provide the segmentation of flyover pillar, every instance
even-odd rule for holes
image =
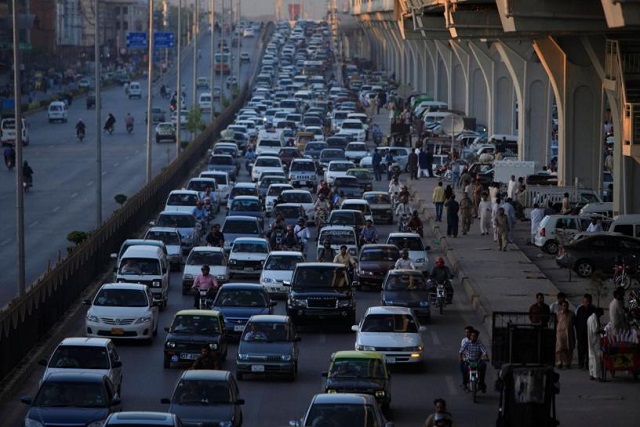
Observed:
[[[438,73],[437,75],[438,79],[436,88],[437,94],[436,100],[446,102],[449,106],[449,108],[453,108],[452,81],[451,75],[452,75],[453,54],[448,45],[441,41],[438,40],[434,41],[438,56]]]
[[[419,41],[412,39],[409,43],[414,54],[414,61],[412,65],[414,78],[415,82],[411,82],[416,90],[421,93],[426,93],[426,71],[424,66],[425,62],[425,51],[421,48],[421,44]]]
[[[424,40],[423,42],[426,76],[426,93],[435,100],[440,101],[438,98],[438,88],[439,82],[438,69],[438,62],[439,62],[437,50],[434,41],[430,40]]]
[[[488,136],[495,133],[495,124],[496,116],[494,107],[495,71],[495,64],[490,51],[485,43],[477,43],[471,40],[468,44],[469,49],[480,69],[484,81],[484,85],[486,92],[486,120],[484,123],[487,127]],[[474,79],[474,91],[476,88],[477,83]]]
[[[458,40],[450,40],[450,46],[457,61],[453,61],[452,81],[453,103],[452,109],[463,111],[465,115],[469,116],[471,99],[469,79],[470,65],[470,55]]]
[[[533,46],[550,79],[555,96],[558,110],[558,185],[578,185],[591,188],[598,188],[602,164],[602,108],[603,98],[602,81],[599,77],[584,46],[579,37],[560,38],[546,37],[533,40]]]

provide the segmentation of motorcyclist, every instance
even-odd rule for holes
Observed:
[[[316,201],[314,205],[314,209],[316,212],[320,210],[323,211],[326,216],[329,213],[331,206],[330,202],[326,199],[325,195],[321,193]]]
[[[218,357],[212,354],[208,344],[202,346],[200,355],[194,362],[192,366],[193,370],[205,369],[210,370],[215,370],[219,369],[219,362]]]
[[[434,288],[437,284],[444,284],[447,294],[447,303],[451,303],[453,296],[453,287],[450,280],[454,277],[450,269],[445,265],[444,257],[438,256],[435,261],[435,265],[429,275],[429,280]]]
[[[321,262],[333,262],[333,261],[335,257],[335,252],[332,248],[329,240],[328,239],[323,241],[323,246],[318,252],[318,261]]]
[[[244,157],[245,157],[245,168],[249,173],[250,169],[251,163],[253,163],[257,157],[255,152],[252,147],[248,147]]]
[[[377,146],[382,140],[382,132],[380,128],[376,122],[373,126],[372,133],[374,142]]]
[[[400,202],[396,208],[395,213],[396,216],[400,217],[399,226],[399,231],[404,231],[403,229],[412,214],[413,210],[411,206],[410,206],[408,202],[408,198],[404,197],[400,199]],[[403,221],[405,222],[403,225]]]
[[[86,130],[86,126],[82,119],[79,119],[75,127],[77,136],[81,135],[80,134],[84,135]]]
[[[342,264],[348,267],[355,267],[357,262],[351,255],[348,251],[347,245],[342,245],[340,248],[340,252],[334,257],[333,262]]]
[[[409,199],[410,197],[410,193],[408,189],[407,185],[402,185],[401,188],[400,193],[399,191],[398,196],[400,199],[405,198]]]
[[[344,192],[342,191],[333,191],[332,205],[334,209],[339,209],[346,198]]]
[[[399,194],[402,189],[402,185],[400,183],[398,178],[394,177],[390,182],[389,185],[389,189],[388,191],[391,196],[395,193]]]
[[[210,299],[214,299],[219,287],[216,277],[210,274],[210,267],[206,264],[201,267],[201,273],[195,279],[193,284],[191,288],[195,290],[195,297],[194,306],[197,310],[201,307],[199,305],[200,299],[200,291],[207,291],[207,295],[206,298]]]
[[[376,229],[373,225],[372,220],[368,219],[365,223],[365,227],[363,227],[361,231],[360,236],[364,243],[376,243],[378,239],[378,233]]]
[[[271,225],[269,235],[270,243],[272,248],[278,248],[282,244],[282,240],[286,231],[286,227],[284,222],[284,218],[282,214],[277,214],[275,221]]]
[[[210,194],[211,195],[204,198],[204,203],[203,207],[204,209],[207,213],[207,219],[212,219],[215,215],[214,209],[214,205],[211,197],[210,196],[215,196],[215,192]]]
[[[211,229],[211,230],[205,237],[206,242],[210,246],[224,248],[224,235],[220,229],[220,224],[214,224]]]
[[[192,210],[192,214],[195,218],[197,222],[205,221],[208,217],[208,213],[206,209],[204,208],[204,204],[202,200],[198,200],[196,204],[196,207]]]
[[[130,128],[132,131],[134,124],[134,117],[129,113],[128,112],[124,119],[125,121],[125,125],[128,132]]]
[[[310,229],[306,226],[306,222],[304,218],[300,217],[297,224],[294,228],[294,232],[298,239],[301,245],[303,253],[305,253],[307,248],[307,242],[311,237],[309,230]]]
[[[415,265],[413,261],[409,256],[409,252],[407,249],[403,249],[401,253],[401,258],[398,259],[395,264],[394,268],[397,269],[415,269]]]
[[[295,248],[299,245],[299,241],[295,233],[294,228],[292,225],[288,225],[285,234],[282,239],[282,246],[287,247],[285,248],[291,249]]]
[[[111,113],[110,114],[109,112],[108,117],[105,123],[104,128],[105,131],[109,131],[112,130],[116,122],[116,120],[115,116]]]
[[[23,164],[23,171],[22,169],[24,183],[26,186],[25,188],[27,189],[33,186],[33,176],[34,172],[32,168],[29,165],[27,161],[24,161]]]
[[[13,145],[8,145],[4,150],[4,156],[5,164],[10,171],[15,165],[16,157],[16,153],[14,148]]]
[[[469,362],[478,362],[478,381],[479,390],[486,394],[485,374],[486,372],[486,363],[489,359],[487,350],[483,343],[479,339],[479,331],[473,330],[470,335],[470,339],[461,346],[459,353],[459,358],[463,375],[463,385],[465,389],[467,389],[469,378],[467,374]]]
[[[417,210],[414,210],[410,219],[407,225],[409,229],[412,229],[416,231],[421,238],[423,237],[423,224],[419,217],[418,212]]]
[[[326,198],[327,197],[328,197],[330,193],[330,189],[326,181],[322,180],[317,191],[318,198],[319,197],[322,195]]]

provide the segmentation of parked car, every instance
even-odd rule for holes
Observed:
[[[543,251],[554,255],[558,253],[559,247],[561,242],[570,242],[573,237],[578,233],[586,231],[591,221],[591,216],[573,215],[548,215],[543,218],[539,225],[534,238],[534,242],[536,246],[541,248]],[[601,222],[604,232],[609,229],[610,219],[601,218]]]

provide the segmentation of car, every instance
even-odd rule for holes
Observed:
[[[363,157],[364,158],[368,153],[367,145],[363,142],[350,142],[345,149],[345,155],[346,159],[352,161],[357,165]]]
[[[156,143],[160,143],[164,141],[168,141],[174,143],[176,142],[176,128],[173,122],[161,122],[156,125],[155,130],[155,139]]]
[[[256,36],[255,32],[252,28],[248,28],[243,31],[243,37],[248,38],[252,38]]]
[[[208,166],[208,171],[217,171],[228,172],[230,181],[235,181],[238,170],[238,166],[232,155],[226,154],[212,154],[209,159]]]
[[[599,232],[595,233],[577,234],[572,241],[564,245],[562,250],[556,258],[556,262],[560,267],[573,269],[580,277],[587,278],[593,276],[594,273],[598,271],[608,274],[613,270],[617,256],[629,257],[628,256],[640,257],[640,239],[616,233],[604,232]]]
[[[365,221],[371,221],[375,223],[373,216],[372,211],[367,201],[362,199],[355,199],[350,198],[343,200],[338,209],[345,210],[343,209],[350,210],[357,210],[361,211],[364,216]]]
[[[317,171],[315,162],[311,159],[303,158],[298,159],[293,159],[289,167],[289,172],[288,179],[294,187],[305,187],[313,189],[317,186]]]
[[[286,308],[287,314],[296,325],[305,324],[313,324],[317,326],[326,322],[336,322],[348,327],[350,322],[354,324],[356,313],[356,304],[353,289],[350,283],[346,268],[343,264],[318,262],[307,262],[297,264],[290,282],[286,280],[283,285],[290,288],[287,299]]]
[[[241,52],[240,55],[240,62],[251,62],[251,60],[249,52]]]
[[[174,414],[162,412],[138,411],[124,411],[122,412],[112,413],[106,420],[103,427],[130,427],[134,426],[139,427],[181,427],[182,425],[178,417]]]
[[[306,190],[296,189],[286,190],[281,193],[281,198],[284,203],[295,204],[301,205],[304,211],[306,216],[309,221],[314,222],[315,218],[314,201],[310,191]]]
[[[591,222],[591,216],[571,215],[548,215],[543,218],[538,227],[534,239],[534,244],[545,252],[554,255],[558,253],[561,241],[568,243],[576,234],[586,231]],[[601,220],[604,232],[607,231],[611,220]]]
[[[279,297],[285,297],[287,293],[287,289],[283,284],[285,281],[290,283],[296,264],[305,262],[305,257],[301,252],[293,251],[271,251],[268,255],[264,263],[263,269],[260,276],[259,282],[267,291],[272,298]]]
[[[382,284],[381,305],[386,306],[398,306],[410,308],[417,317],[424,320],[429,321],[431,317],[430,304],[430,286],[428,281],[423,273],[417,270],[409,269],[393,269],[388,271]]]
[[[179,270],[182,263],[182,247],[180,233],[176,228],[162,227],[151,227],[144,235],[144,240],[150,240],[161,241],[163,242],[167,252],[167,258],[173,271]]]
[[[265,213],[263,209],[262,203],[259,198],[259,197],[251,195],[239,195],[231,199],[230,197],[229,208],[227,215],[230,216],[249,216],[257,218],[261,226],[264,228],[264,223]]]
[[[289,226],[294,227],[297,225],[300,218],[306,219],[306,214],[304,209],[302,205],[294,203],[278,203],[273,209],[271,216],[275,218],[275,217],[282,216],[285,226]]]
[[[48,121],[50,123],[58,120],[64,123],[68,122],[68,109],[67,104],[63,101],[54,101],[49,104],[47,111]]]
[[[226,360],[228,351],[228,332],[225,328],[223,314],[216,310],[205,310],[187,309],[178,311],[174,316],[170,325],[164,329],[167,333],[164,346],[163,367],[167,369],[175,365],[191,365],[200,355],[203,346],[208,346],[213,356],[218,358],[219,363]]]
[[[200,173],[199,177],[204,178],[211,178],[215,179],[219,201],[220,205],[227,203],[231,188],[234,182],[228,172],[216,170],[208,170]]]
[[[322,372],[322,376],[326,378],[324,392],[329,394],[340,393],[355,393],[368,394],[374,396],[384,413],[388,414],[391,401],[391,376],[384,356],[379,352],[356,351],[338,351],[332,354],[328,371]]]
[[[335,253],[338,253],[342,245],[346,245],[349,253],[353,256],[357,256],[359,248],[359,240],[355,230],[353,227],[344,225],[326,225],[320,229],[317,242],[317,253],[319,258],[320,249],[322,248],[325,241],[329,241],[332,249]]]
[[[256,158],[256,159],[251,170],[251,178],[254,183],[259,180],[261,173],[274,171],[283,173],[283,166],[281,161],[278,157],[266,156],[260,156]]]
[[[388,271],[394,268],[396,262],[400,257],[400,253],[395,245],[385,244],[364,244],[360,250],[357,268],[355,273],[356,279],[353,286],[357,288],[366,287],[372,287],[381,288],[382,283]]]
[[[288,316],[278,315],[253,315],[248,321],[239,342],[236,364],[236,375],[239,381],[249,375],[272,376],[284,376],[291,381],[296,380],[298,369],[298,359],[299,355],[298,344],[300,340],[294,324]]]
[[[222,232],[225,237],[224,248],[226,253],[230,252],[234,241],[238,238],[243,237],[263,237],[263,228],[257,218],[252,216],[229,216],[226,217],[222,227]]]
[[[338,149],[344,151],[351,140],[351,138],[349,135],[345,135],[339,136],[334,135],[327,138],[326,142],[329,148]]]
[[[368,202],[373,216],[374,223],[379,224],[386,223],[393,224],[394,213],[393,211],[391,197],[387,192],[381,191],[370,191],[364,193],[362,199]]]
[[[263,199],[265,198],[269,187],[273,184],[280,184],[289,185],[288,179],[284,176],[276,175],[262,175],[258,183],[258,189],[260,198]]]
[[[156,246],[160,248],[164,254],[168,257],[168,252],[165,245],[162,241],[142,239],[126,239],[122,244],[118,252],[110,254],[110,258],[116,260],[116,266],[119,266],[121,263],[121,259],[124,254],[129,247],[134,246],[142,245],[147,246]],[[115,276],[114,274],[114,282],[115,280]]]
[[[219,284],[228,282],[229,278],[229,274],[226,255],[222,248],[211,246],[196,246],[190,252],[186,260],[182,278],[182,294],[185,295],[190,292],[195,279],[201,272],[202,266],[207,265],[210,269],[210,274],[214,276]]]
[[[103,338],[108,337],[126,340],[144,340],[150,343],[157,334],[158,314],[158,307],[154,305],[153,298],[148,285],[136,283],[108,283],[102,285],[92,300],[85,300],[83,303],[90,306],[85,317],[85,332],[87,337]]]
[[[61,424],[61,419],[63,425],[86,426],[101,426],[110,413],[121,411],[121,400],[114,385],[106,374],[94,372],[57,372],[49,375],[41,384],[35,397],[25,396],[20,399],[23,404],[30,405],[24,419],[24,425],[29,427],[42,426],[56,426]]]
[[[213,303],[213,309],[221,312],[224,317],[225,327],[228,334],[231,339],[238,340],[242,333],[249,318],[254,315],[263,314],[273,314],[274,308],[278,303],[271,300],[266,290],[260,284],[238,283],[227,283],[220,288]]]
[[[352,176],[356,178],[363,192],[372,191],[373,189],[373,179],[374,177],[371,171],[365,168],[355,168],[353,169],[348,169],[346,175],[348,176]]]
[[[352,135],[357,142],[362,142],[366,141],[366,129],[364,124],[358,119],[345,119],[340,125],[337,133]]]
[[[349,169],[355,168],[354,162],[343,160],[331,160],[328,164],[325,170],[324,178],[328,185],[333,185],[333,181],[338,177],[346,177]],[[356,185],[359,189],[359,184],[356,178]]]
[[[208,196],[210,198],[213,206],[213,213],[216,214],[220,211],[220,206],[221,192],[215,178],[209,178],[195,177],[190,179],[185,189],[198,192],[198,195],[201,200],[205,200]],[[210,192],[206,191],[210,188]]]
[[[183,254],[185,255],[189,253],[192,247],[197,245],[196,226],[195,218],[191,212],[169,211],[164,211],[159,214],[158,218],[155,222],[151,221],[149,225],[154,226],[174,228],[178,229],[180,234]]]
[[[214,426],[241,427],[243,423],[243,417],[241,407],[246,402],[240,396],[239,388],[233,374],[227,371],[219,370],[186,370],[180,377],[177,382],[171,399],[165,398],[161,399],[162,404],[169,404],[168,412],[177,415],[185,426]]]
[[[161,123],[166,121],[166,114],[164,110],[162,108],[158,107],[152,107],[151,110],[151,117],[152,123],[157,124]],[[147,122],[148,118],[149,117],[145,116],[145,122]]]
[[[0,142],[3,146],[7,146],[14,145],[17,138],[16,133],[16,122],[15,118],[10,117],[8,118],[3,118],[0,122]],[[29,125],[23,117],[22,122],[21,132],[22,136],[22,142],[24,146],[29,145],[30,140],[29,133]]]
[[[378,151],[383,159],[385,158],[386,154],[390,151],[392,155],[394,162],[393,167],[395,171],[399,173],[402,172],[407,171],[408,160],[408,156],[410,152],[410,149],[406,147],[398,147],[395,146],[391,147],[378,147]],[[360,167],[365,168],[372,170],[372,156],[368,155],[360,161]]]
[[[142,87],[140,83],[138,82],[132,81],[134,82],[129,83],[128,90],[128,97],[129,99],[136,98],[141,99],[142,97]]]
[[[233,242],[230,253],[228,262],[230,279],[237,275],[244,276],[259,276],[270,249],[269,242],[266,238],[250,237],[239,237]]]
[[[179,125],[181,129],[185,128],[188,122],[188,116],[189,112],[185,109],[181,109],[179,113]],[[171,122],[176,128],[178,125],[178,111],[174,111],[171,115]]]
[[[198,107],[202,113],[209,113],[212,111],[213,105],[213,97],[211,93],[209,92],[204,92],[198,95]]]
[[[348,209],[336,209],[331,212],[327,220],[327,224],[334,225],[343,226],[347,226],[353,228],[359,237],[360,231],[365,224],[365,219],[363,214],[360,210]]]
[[[199,89],[203,89],[208,90],[209,88],[209,79],[206,77],[197,77],[196,82],[196,88]]]
[[[194,190],[174,190],[170,192],[165,205],[164,212],[185,212],[192,213],[197,204],[200,199],[200,194]]]
[[[86,78],[83,78],[79,80],[77,84],[78,88],[83,89],[90,89],[92,85],[92,83],[90,79]]]
[[[353,176],[336,176],[332,181],[331,185],[335,191],[335,193],[343,197],[351,199],[361,199],[363,192],[357,178]]]
[[[305,147],[304,152],[305,157],[307,157],[315,161],[318,161],[320,156],[321,151],[329,147],[326,142],[316,141],[309,141]]]
[[[228,88],[235,87],[238,85],[238,81],[236,76],[228,76],[225,81],[226,87]]]
[[[289,421],[290,426],[340,426],[361,427],[393,427],[393,423],[386,420],[380,406],[375,397],[367,394],[343,393],[333,393],[329,394],[317,394],[313,397],[307,410],[302,418]]]
[[[360,323],[352,327],[352,331],[356,332],[355,351],[377,351],[384,355],[388,364],[409,364],[421,371],[424,367],[424,345],[420,334],[426,330],[425,326],[421,326],[410,308],[406,307],[386,306],[374,306],[368,308]]]
[[[291,184],[279,183],[270,184],[267,190],[264,200],[265,210],[268,216],[272,210],[275,201],[284,191],[293,189],[293,186]]]
[[[40,384],[51,374],[59,372],[93,372],[105,375],[111,380],[117,393],[121,396],[122,374],[122,362],[114,344],[112,340],[107,338],[68,337],[64,339],[57,345],[50,358],[40,360],[39,364],[45,368]]]
[[[428,273],[429,267],[429,261],[428,252],[431,248],[429,246],[425,246],[421,237],[416,233],[393,232],[388,235],[386,243],[395,245],[398,249],[400,251],[407,249],[409,253],[409,258],[412,259],[416,269],[423,272]]]
[[[346,161],[343,149],[339,148],[326,148],[321,150],[318,160],[318,167],[320,172],[324,173],[328,167],[331,161]],[[352,168],[356,166],[351,162],[350,163]],[[348,168],[344,170],[346,175]]]

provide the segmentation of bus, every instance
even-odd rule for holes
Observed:
[[[214,56],[214,67],[215,73],[220,74],[220,73],[225,74],[230,74],[231,70],[231,55],[228,53],[216,53]]]

